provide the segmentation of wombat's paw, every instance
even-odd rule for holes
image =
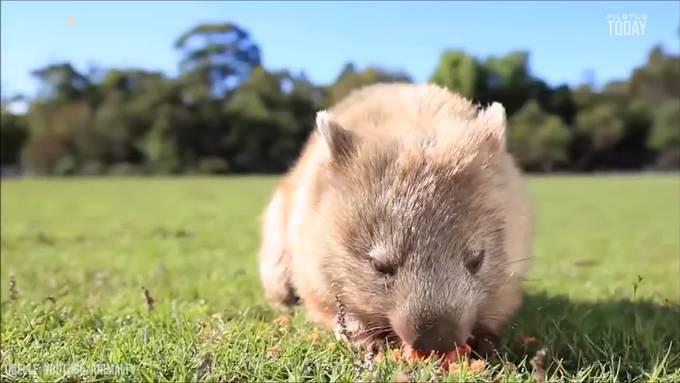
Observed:
[[[260,255],[260,271],[261,281],[267,298],[272,302],[281,308],[289,307],[298,304],[299,298],[290,280],[288,270],[285,266],[284,262],[285,258],[284,255],[275,256],[269,253],[264,253]]]
[[[266,290],[266,297],[280,310],[287,312],[292,312],[295,305],[299,304],[299,297],[295,293],[295,291],[291,288],[270,288]]]

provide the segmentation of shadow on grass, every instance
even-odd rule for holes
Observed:
[[[548,348],[553,370],[559,368],[570,375],[590,365],[596,370],[610,370],[624,380],[627,376],[639,376],[641,371],[652,371],[664,362],[667,374],[680,367],[680,307],[676,304],[660,304],[645,300],[607,300],[591,302],[574,301],[564,296],[550,296],[543,294],[528,294],[522,309],[507,333],[502,351],[507,353],[511,361],[520,361],[524,358],[530,359],[540,348]]]

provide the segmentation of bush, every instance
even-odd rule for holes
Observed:
[[[669,101],[660,108],[655,117],[652,129],[652,133],[649,138],[648,144],[650,147],[659,151],[659,155],[657,159],[657,166],[664,169],[677,168],[680,164],[680,102],[676,101]]]
[[[126,162],[118,163],[111,165],[108,169],[108,174],[113,175],[117,175],[121,176],[128,175],[139,175],[147,173],[146,169],[142,166]]]
[[[26,128],[24,119],[7,111],[3,105],[1,110],[0,133],[0,165],[4,166],[11,165],[18,165],[20,161],[20,157],[21,149],[25,142],[28,136],[28,132]]]
[[[526,169],[533,170],[552,171],[556,165],[565,162],[568,158],[567,151],[572,135],[569,129],[560,118],[543,112],[537,102],[532,100],[528,102],[509,120],[508,145],[510,151],[521,166]]]
[[[227,161],[221,158],[217,157],[210,157],[199,160],[198,172],[202,174],[225,174],[229,172],[229,167]]]

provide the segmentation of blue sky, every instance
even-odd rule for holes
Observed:
[[[201,22],[233,21],[248,30],[261,47],[265,67],[272,69],[289,68],[296,72],[303,71],[313,81],[322,84],[332,82],[346,62],[353,61],[360,67],[372,64],[391,69],[404,69],[417,81],[426,81],[432,73],[441,52],[447,48],[463,49],[476,56],[501,55],[516,49],[529,49],[531,70],[551,84],[577,84],[584,81],[587,71],[591,71],[597,85],[612,79],[627,77],[633,68],[644,63],[649,49],[658,43],[678,55],[680,48],[680,3],[676,1],[660,2],[480,2],[263,2],[86,2],[10,2],[2,0],[1,9],[1,84],[4,97],[19,92],[33,96],[37,85],[28,72],[51,62],[68,60],[83,71],[92,63],[102,67],[138,67],[159,70],[173,76],[177,71],[178,53],[173,50],[174,39],[184,31]],[[624,13],[645,14],[648,18],[643,36],[610,36],[607,15]]]

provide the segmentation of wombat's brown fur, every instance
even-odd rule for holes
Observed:
[[[379,339],[398,339],[423,351],[448,351],[472,338],[479,351],[487,351],[521,303],[521,283],[531,256],[531,216],[523,181],[505,147],[505,111],[498,102],[482,110],[465,99],[435,85],[381,84],[357,90],[329,111],[318,113],[316,130],[309,139],[300,158],[276,190],[264,216],[262,244],[259,255],[260,272],[267,296],[275,302],[292,305],[299,296],[312,318],[330,328],[337,326],[336,297],[342,302],[353,341],[374,346]]]

